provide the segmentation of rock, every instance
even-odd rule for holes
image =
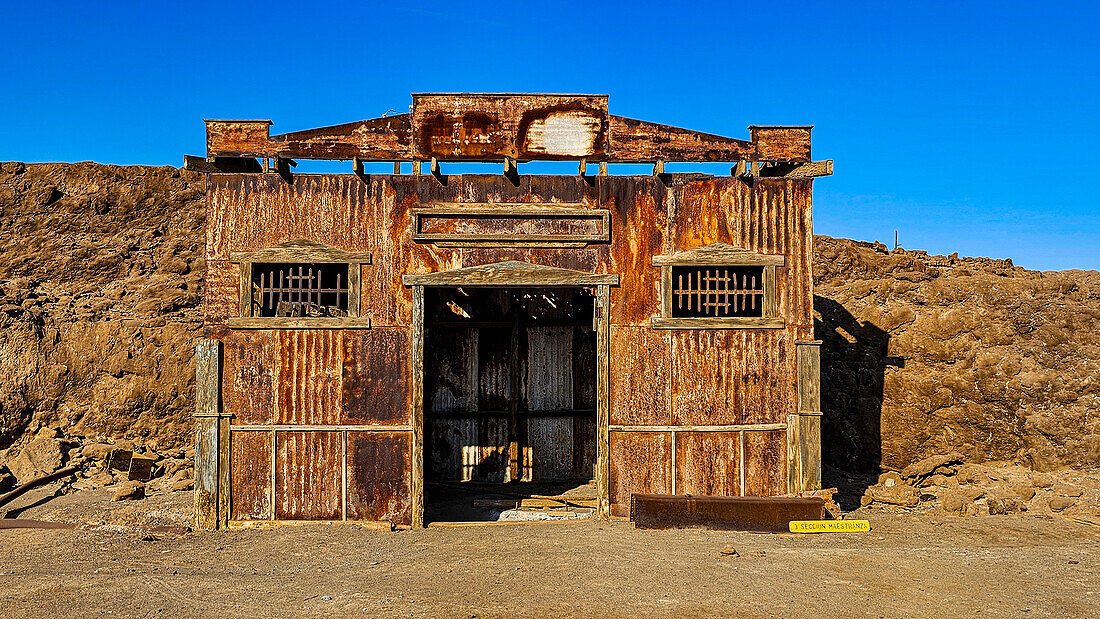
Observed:
[[[941,472],[952,470],[962,463],[962,455],[957,453],[951,453],[949,454],[937,455],[926,458],[910,465],[904,468],[901,472],[901,476],[908,480],[920,480],[938,471]]]
[[[982,466],[971,464],[965,464],[957,468],[956,477],[960,484],[971,484],[986,485],[990,483],[990,479]]]
[[[929,476],[919,483],[920,486],[925,487],[929,486],[948,487],[957,487],[958,485],[957,480],[953,477],[948,477],[942,474],[937,473]]]
[[[1027,510],[1020,498],[1015,496],[998,496],[987,498],[987,503],[990,515],[1000,515],[1018,513]]]
[[[0,492],[3,492],[15,486],[15,476],[8,470],[6,466],[0,466]]]
[[[1055,481],[1052,475],[1044,473],[1033,473],[1031,476],[1031,482],[1034,487],[1039,488],[1050,488],[1054,485]]]
[[[967,497],[968,501],[972,502],[986,496],[986,489],[979,487],[966,487],[964,488],[960,488],[960,492]]]
[[[1056,493],[1062,496],[1071,497],[1081,497],[1084,491],[1082,488],[1068,484],[1062,483],[1056,483],[1053,488]]]
[[[1029,501],[1035,496],[1036,492],[1035,488],[1029,483],[1018,483],[1011,486],[1011,490],[1024,501]]]
[[[962,515],[964,508],[970,501],[962,493],[956,492],[948,492],[944,494],[942,501],[942,506],[945,513],[953,515]]]
[[[194,479],[194,472],[192,468],[187,468],[178,470],[171,478],[171,481],[174,482],[181,481],[187,479]]]
[[[145,498],[145,484],[139,481],[126,481],[121,484],[112,497],[112,501],[133,500],[137,500]]]
[[[129,440],[125,439],[117,439],[114,444],[114,448],[133,452],[135,448],[133,443]]]
[[[23,447],[22,451],[8,466],[11,471],[21,483],[25,483],[37,477],[51,473],[61,468],[64,460],[64,453],[61,441],[46,434],[39,434]]]
[[[1048,502],[1048,505],[1051,510],[1057,512],[1062,511],[1076,504],[1076,499],[1059,496],[1051,498]]]
[[[92,443],[84,446],[81,452],[83,456],[92,460],[103,461],[107,459],[114,448],[114,446],[103,443]]]
[[[754,558],[762,558],[766,556],[766,551],[760,549],[755,550],[751,551],[750,556]]]
[[[719,556],[730,556],[735,558],[740,556],[737,550],[730,545],[725,545],[719,552]]]
[[[117,481],[114,476],[107,472],[102,472],[88,477],[88,481],[96,487],[105,487],[113,484]]]
[[[177,491],[181,491],[192,490],[194,487],[194,479],[183,479],[176,481],[172,482],[170,488],[173,492]]]
[[[868,493],[873,501],[907,507],[911,507],[918,504],[920,494],[917,488],[909,485],[893,485],[891,486],[873,486],[868,489]]]
[[[885,487],[892,487],[898,485],[902,485],[904,482],[900,474],[894,471],[888,471],[880,475],[878,482],[878,485]]]

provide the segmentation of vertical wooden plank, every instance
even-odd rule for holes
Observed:
[[[196,399],[195,503],[196,519],[196,528],[202,530],[213,530],[219,526],[219,485],[220,447],[219,432],[221,365],[221,342],[210,339],[199,339],[195,345]]]
[[[798,372],[798,392],[799,412],[806,412],[817,413],[821,411],[820,390],[820,351],[821,341],[802,341],[796,343],[797,366]]]
[[[787,475],[789,492],[797,492],[805,489],[802,484],[801,451],[801,416],[797,414],[788,414],[787,419]]]
[[[414,286],[412,290],[412,307],[411,362],[412,378],[411,382],[412,394],[412,432],[410,456],[410,513],[410,523],[413,528],[420,528],[424,527],[424,504],[423,443],[424,421],[423,400],[424,390],[423,386],[424,290],[423,286]]]
[[[822,485],[821,474],[821,415],[800,415],[801,472],[801,485],[803,490],[820,490]]]
[[[230,479],[230,455],[231,444],[230,421],[229,417],[221,416],[218,420],[218,518],[221,527],[228,526],[230,510],[232,489]]]
[[[251,262],[239,263],[239,316],[244,317],[249,317],[253,316],[252,305]]]
[[[598,285],[597,290],[597,415],[597,452],[596,475],[597,497],[597,518],[607,519],[611,516],[610,487],[611,472],[610,467],[611,462],[609,428],[610,407],[609,402],[610,338],[609,319],[609,285]]]
[[[793,455],[788,453],[788,460],[794,459],[798,462],[789,476],[798,490],[815,490],[821,488],[821,450],[820,351],[821,341],[803,341],[796,343],[798,407],[799,411],[797,418],[788,422],[789,431],[793,429],[797,436],[788,439],[788,452],[794,451]]]

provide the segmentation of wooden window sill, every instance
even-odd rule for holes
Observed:
[[[754,317],[716,318],[676,318],[654,317],[651,321],[651,327],[655,329],[780,329],[785,328],[785,321],[781,318]]]
[[[227,323],[230,328],[237,329],[371,329],[371,323],[370,318],[343,317],[239,317],[228,319]]]

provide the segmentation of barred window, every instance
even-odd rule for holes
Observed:
[[[251,276],[253,308],[253,316],[268,317],[348,317],[349,297],[349,264],[341,263],[253,263]]]
[[[760,317],[764,315],[764,266],[730,266],[672,266],[673,291],[672,317]]]

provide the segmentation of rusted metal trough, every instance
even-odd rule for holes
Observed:
[[[700,528],[716,530],[736,530],[756,532],[787,532],[790,521],[805,520],[821,520],[825,516],[824,500],[818,497],[740,497],[633,494],[631,498],[630,520],[640,529]]]
[[[186,167],[208,173],[204,337],[197,346],[196,504],[200,529],[247,521],[358,520],[424,526],[427,482],[508,484],[522,493],[527,484],[594,480],[598,517],[628,516],[633,494],[753,497],[779,495],[820,487],[819,343],[813,340],[812,179],[832,173],[832,161],[811,161],[809,126],[749,127],[749,139],[736,139],[610,115],[606,95],[518,94],[415,94],[409,113],[272,136],[268,120],[208,120],[206,157],[186,157]],[[534,160],[575,161],[576,175],[523,175],[520,165]],[[295,163],[305,159],[348,159],[348,174],[298,174]],[[671,162],[729,162],[730,175],[665,172]],[[498,174],[447,174],[453,162],[495,162]],[[652,164],[652,174],[615,175],[618,163]],[[377,162],[393,163],[393,173],[374,173]]]

